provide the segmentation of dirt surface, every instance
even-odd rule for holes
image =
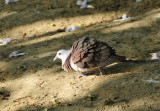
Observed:
[[[133,0],[94,0],[89,4],[93,5],[96,9],[80,9],[80,7],[76,5],[76,0],[21,0],[15,3],[5,5],[4,0],[0,0],[0,38],[20,38],[5,46],[0,46],[0,111],[160,111],[160,61],[150,61],[151,56],[150,53],[160,51],[160,0],[143,0],[137,3]],[[79,72],[65,72],[61,67],[61,60],[52,61],[58,50],[63,49],[69,49],[74,41],[85,36],[93,37],[98,40],[107,42],[112,47],[116,50],[117,54],[121,56],[125,56],[129,60],[134,60],[104,68],[106,74],[100,77],[98,71],[93,72],[93,74],[87,77],[77,78],[75,77],[81,73]],[[82,30],[71,32],[66,32],[64,31],[67,26],[83,26]],[[15,50],[26,53],[25,55],[18,57],[8,58],[8,55]],[[119,20],[124,13],[133,18],[120,22],[112,22],[118,18]]]

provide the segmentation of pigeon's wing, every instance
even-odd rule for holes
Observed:
[[[80,68],[91,68],[105,66],[112,63],[112,62],[117,60],[115,53],[115,51],[105,43],[103,42],[96,41],[94,38],[89,39],[88,37],[84,37],[84,38],[77,40],[79,41],[74,42],[72,47],[71,50],[71,61]]]

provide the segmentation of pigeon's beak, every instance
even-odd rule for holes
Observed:
[[[56,57],[52,60],[54,61],[59,57],[55,56]]]

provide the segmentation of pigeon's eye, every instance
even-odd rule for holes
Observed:
[[[61,55],[61,53],[58,54]]]

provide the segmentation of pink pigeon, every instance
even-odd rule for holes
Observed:
[[[94,70],[99,69],[101,76],[102,74],[102,73],[100,69],[101,68],[116,62],[120,62],[125,61],[125,57],[116,55],[115,52],[115,50],[110,47],[107,43],[98,41],[93,38],[85,37],[84,37],[80,39],[79,40],[74,42],[70,50],[65,50],[63,49],[58,51],[54,59],[52,60],[56,60],[58,58],[62,60],[62,68],[66,71],[73,70],[82,72],[83,73],[79,76],[78,77],[84,76],[90,71]]]

